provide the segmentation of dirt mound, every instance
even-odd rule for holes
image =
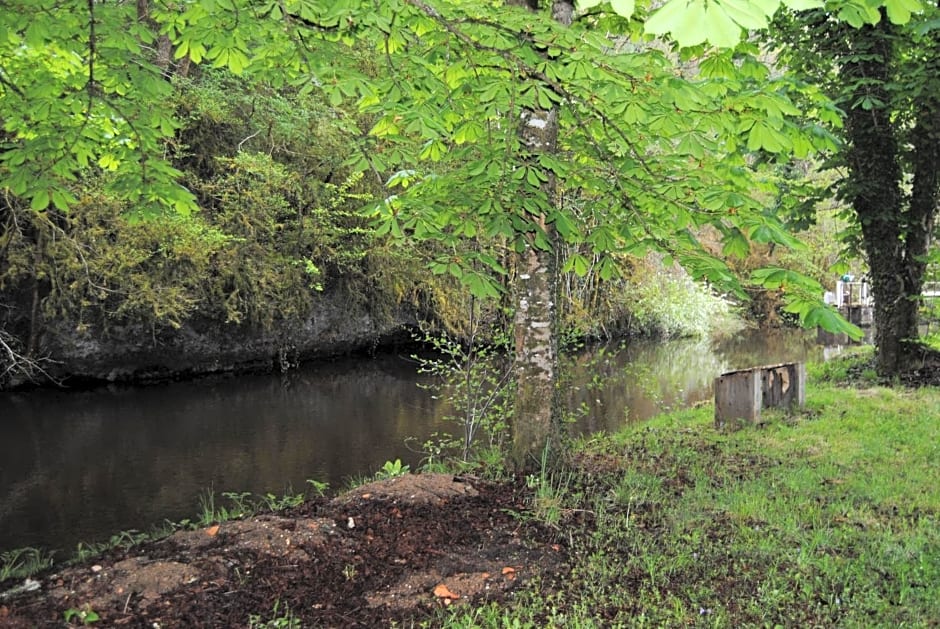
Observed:
[[[564,549],[554,541],[552,533],[526,516],[528,498],[520,485],[497,485],[445,475],[408,475],[365,485],[329,501],[309,502],[282,515],[267,514],[193,531],[180,531],[165,539],[97,558],[92,564],[72,566],[38,577],[39,590],[0,600],[0,627],[61,627],[68,609],[98,615],[97,626],[158,627],[244,627],[289,615],[305,626],[336,627],[372,627],[428,618],[443,606],[501,599],[516,586],[537,574],[550,577],[565,568]],[[0,585],[0,592],[7,592],[18,583]]]
[[[477,496],[478,492],[468,480],[445,474],[409,474],[384,480],[380,480],[363,485],[336,498],[333,503],[347,504],[369,499],[388,500],[411,505],[424,504],[441,504],[452,499],[465,496]]]

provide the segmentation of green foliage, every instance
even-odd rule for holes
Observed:
[[[233,245],[217,253],[217,270],[226,270],[207,299],[208,305],[224,304],[227,321],[260,323],[268,329],[274,324],[276,314],[288,320],[302,317],[309,309],[314,292],[323,290],[323,282],[360,269],[370,241],[369,235],[349,207],[362,198],[353,188],[361,177],[354,177],[340,186],[329,184],[323,185],[330,201],[327,207],[309,206],[311,191],[298,174],[275,162],[266,154],[239,153],[235,158],[219,158],[223,174],[200,185],[199,196],[207,198],[205,216],[233,239]]]
[[[93,624],[101,620],[99,614],[93,610],[90,603],[87,603],[80,608],[70,608],[64,612],[64,619],[66,623],[71,624],[72,620],[75,619],[85,626]]]
[[[107,172],[107,192],[132,203],[136,213],[157,214],[168,211],[185,215],[196,209],[193,195],[177,183],[180,173],[163,158],[163,142],[179,128],[172,107],[171,86],[144,51],[155,43],[157,36],[145,20],[139,20],[135,3],[98,3],[19,0],[6,4],[0,18],[0,58],[4,59],[0,82],[4,147],[0,155],[0,190],[24,199],[34,212],[52,208],[63,213],[75,204],[76,198],[70,184],[81,176]]]
[[[743,0],[713,0],[709,2],[694,0],[670,0],[664,3],[641,3],[643,8],[652,11],[644,25],[645,33],[660,36],[670,33],[679,46],[695,46],[707,42],[720,47],[733,47],[745,38],[746,32],[767,28],[770,20],[781,6],[795,11],[827,7],[837,10],[838,18],[857,28],[865,24],[873,24],[882,19],[881,7],[885,10],[890,21],[896,24],[906,24],[911,18],[911,14],[923,10],[920,0],[889,0],[885,2],[857,2],[827,3],[822,0],[765,0],[758,2]],[[610,0],[611,9],[625,18],[632,18],[638,8],[635,0]],[[582,11],[602,4],[601,0],[579,0],[578,6]]]
[[[579,340],[586,337],[609,339],[621,336],[645,335],[670,337],[703,336],[721,332],[738,326],[732,300],[717,295],[703,283],[693,281],[681,267],[665,267],[661,256],[651,253],[643,259],[627,257],[617,263],[621,269],[616,277],[605,280],[601,278],[597,257],[583,258],[589,267],[582,273],[572,270],[562,274],[559,310],[563,335]],[[572,254],[568,259],[577,258],[580,254]]]
[[[190,3],[180,7],[113,5],[91,7],[75,2],[56,5],[55,29],[43,10],[28,24],[9,22],[4,45],[12,58],[2,86],[11,149],[5,152],[4,188],[35,209],[76,207],[75,175],[98,177],[108,201],[140,214],[158,207],[191,210],[194,197],[176,184],[179,173],[162,156],[206,179],[186,181],[236,244],[246,231],[258,233],[258,247],[266,247],[273,231],[313,215],[311,223],[292,232],[302,240],[316,230],[315,240],[272,253],[274,265],[287,267],[286,278],[255,266],[256,250],[246,245],[228,264],[233,272],[210,291],[230,322],[275,323],[257,304],[275,300],[287,318],[301,311],[307,297],[294,281],[323,286],[324,258],[354,268],[370,244],[351,215],[325,224],[340,227],[333,235],[315,215],[337,214],[307,177],[328,183],[339,162],[386,183],[385,201],[370,210],[378,235],[414,238],[433,252],[432,271],[459,279],[474,295],[493,297],[501,292],[494,275],[509,269],[501,252],[520,249],[525,238],[546,249],[552,230],[569,244],[587,247],[605,281],[617,275],[614,254],[664,248],[689,267],[693,275],[738,292],[734,276],[711,256],[702,255],[695,232],[705,223],[764,242],[794,245],[754,193],[766,193],[776,185],[765,177],[766,161],[749,159],[747,153],[770,155],[777,161],[833,145],[793,104],[803,87],[765,71],[752,45],[696,57],[704,71],[690,74],[656,47],[606,37],[607,26],[628,22],[607,12],[565,28],[541,15],[488,4],[462,2],[369,4],[353,1],[276,5],[235,0],[222,3]],[[530,156],[513,122],[521,113],[560,105],[558,152]],[[713,17],[724,11],[749,29],[777,6],[725,3],[708,8],[688,31],[710,27],[724,38],[731,31]],[[196,306],[184,286],[152,309],[176,324]],[[588,270],[584,251],[568,261],[575,274]],[[144,287],[142,304],[129,304],[130,311],[146,311],[155,292]],[[189,62],[209,66],[194,81],[182,70]],[[35,92],[17,84],[13,76],[37,76]],[[668,27],[669,2],[649,18]],[[575,201],[555,204],[543,183],[556,182],[558,197]],[[609,6],[622,15],[634,13],[633,3],[618,1]],[[463,240],[486,236],[486,247],[462,247]],[[348,251],[333,245],[346,237],[357,243]],[[889,1],[891,16],[900,22],[903,11]],[[152,48],[167,52],[166,59],[147,56]],[[271,195],[253,176],[270,180]],[[311,141],[322,148],[318,154],[305,148]],[[381,50],[383,68],[369,50]],[[226,156],[215,163],[206,153]],[[44,146],[53,138],[64,146]]]
[[[396,459],[395,461],[386,461],[378,472],[376,472],[375,477],[377,480],[390,479],[405,475],[410,472],[410,466],[406,465],[403,465],[400,459]]]
[[[357,294],[377,294],[370,305],[378,312],[401,300],[454,311],[456,285],[490,300],[503,296],[503,275],[516,273],[511,257],[529,243],[540,250],[565,245],[564,269],[580,278],[620,279],[626,257],[643,258],[649,250],[665,252],[721,291],[743,298],[742,277],[701,242],[707,227],[721,233],[721,256],[746,256],[755,246],[800,248],[781,223],[791,199],[777,169],[789,160],[836,149],[837,110],[815,87],[769,70],[753,42],[737,43],[745,31],[763,28],[782,5],[797,12],[820,4],[808,1],[634,2],[581,2],[582,14],[570,27],[514,7],[460,0],[375,3],[348,0],[326,3],[191,2],[178,5],[17,2],[0,19],[3,143],[0,166],[5,241],[0,248],[0,286],[22,299],[36,285],[46,321],[67,321],[82,333],[136,322],[156,333],[177,328],[194,316],[265,329],[302,316],[319,290],[353,277]],[[911,121],[918,95],[931,92],[932,9],[914,0],[840,1],[828,3],[825,15],[855,26],[886,20],[911,34],[896,79],[885,86],[903,124]],[[781,295],[803,324],[854,331],[820,303],[817,287],[797,278]],[[518,132],[528,113],[551,110],[558,117],[559,139],[552,151],[532,151]],[[38,339],[43,322],[26,307],[0,324],[1,338]],[[671,33],[683,50],[674,55],[647,35]],[[378,187],[382,201],[368,204],[368,224],[356,211]],[[154,226],[126,221],[118,215],[161,216]],[[34,357],[35,347],[5,341],[17,356]],[[861,109],[878,107],[879,95],[853,99]],[[427,262],[435,278],[423,286],[417,278]]]
[[[714,294],[706,287],[691,280],[686,274],[673,272],[664,269],[652,274],[630,281],[625,295],[635,328],[644,333],[670,338],[690,336],[705,337],[729,325],[732,317],[732,306],[728,301]]]
[[[53,561],[52,555],[35,548],[26,547],[0,552],[0,583],[10,579],[28,577],[52,565]]]
[[[352,208],[361,201],[354,177],[340,185],[327,184],[320,187],[325,206],[304,206],[291,194],[304,194],[298,176],[260,154],[242,154],[225,163],[230,172],[200,186],[200,192],[215,195],[214,205],[196,216],[167,216],[161,221],[130,221],[123,206],[98,191],[95,180],[86,183],[70,213],[35,213],[18,204],[0,211],[4,229],[0,244],[0,288],[18,308],[0,314],[10,333],[25,339],[49,326],[71,325],[79,335],[107,335],[112,327],[135,325],[155,335],[179,328],[194,318],[267,330],[280,323],[303,320],[321,288],[367,280],[369,235]],[[39,299],[39,309],[33,313],[27,299]]]
[[[427,465],[446,463],[452,457],[460,467],[479,463],[478,455],[483,452],[500,452],[508,439],[509,422],[512,415],[512,399],[510,362],[505,355],[506,338],[498,329],[489,329],[480,322],[479,304],[471,301],[465,338],[459,339],[445,333],[425,332],[422,341],[434,351],[432,356],[412,356],[419,363],[418,372],[433,377],[432,384],[421,385],[448,402],[450,410],[441,418],[460,427],[461,434],[456,438],[448,433],[440,434],[423,445]],[[500,474],[501,463],[496,466],[489,465],[488,473]]]

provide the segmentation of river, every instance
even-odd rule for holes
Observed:
[[[386,355],[370,359],[345,360],[307,366],[285,375],[256,375],[206,378],[195,381],[139,387],[115,386],[84,391],[40,390],[0,395],[0,551],[27,546],[73,552],[79,542],[102,542],[121,530],[146,530],[158,523],[195,517],[206,492],[303,493],[309,478],[328,483],[335,489],[378,470],[385,461],[399,459],[415,468],[422,459],[414,446],[438,431],[459,429],[440,420],[446,405],[417,384],[427,381],[408,356]],[[570,361],[569,395],[572,404],[588,411],[571,429],[580,432],[609,430],[712,397],[712,379],[726,370],[793,360],[821,359],[823,349],[804,333],[743,333],[721,343],[691,340],[634,342],[624,347],[582,352]],[[590,385],[599,378],[604,386]]]

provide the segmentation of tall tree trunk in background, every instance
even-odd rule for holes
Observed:
[[[159,27],[150,15],[150,0],[137,0],[137,13],[138,21],[146,24],[153,30],[156,35],[155,41],[156,47],[152,55],[154,64],[162,71],[165,77],[169,78],[173,73],[171,67],[174,48],[168,36],[164,34],[159,34]],[[176,65],[175,72],[178,76],[187,77],[190,67],[190,58],[187,53]]]
[[[518,263],[514,289],[516,311],[514,324],[515,358],[514,368],[517,380],[517,395],[514,411],[512,461],[518,471],[536,465],[544,450],[554,450],[562,429],[557,387],[558,369],[558,328],[557,303],[559,268],[554,227],[541,216],[535,218],[539,228],[545,233],[549,249],[536,247],[534,236],[530,236]],[[521,119],[520,135],[532,161],[537,160],[538,154],[557,152],[558,122],[558,109],[525,112]],[[572,1],[555,1],[552,8],[554,19],[567,26],[571,24],[574,8]],[[555,177],[548,172],[548,177],[541,187],[552,204],[558,203]],[[538,0],[523,3],[531,9],[538,10]]]
[[[884,18],[876,25],[863,27],[853,34],[840,68],[840,78],[853,88],[846,119],[846,132],[849,143],[847,158],[850,174],[850,199],[859,221],[868,262],[875,305],[874,316],[877,372],[883,376],[897,375],[910,368],[916,355],[911,344],[918,339],[918,309],[938,199],[937,170],[940,165],[940,108],[940,99],[929,87],[916,99],[912,193],[910,199],[905,198],[898,129],[888,85],[893,79],[895,28]],[[935,82],[939,77],[940,61],[927,63]]]

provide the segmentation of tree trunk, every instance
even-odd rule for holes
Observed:
[[[875,305],[874,316],[877,372],[883,376],[894,376],[906,369],[911,355],[906,346],[917,338],[917,311],[925,267],[919,258],[929,234],[922,233],[923,225],[905,224],[905,215],[900,148],[893,119],[892,98],[886,88],[892,77],[893,45],[893,26],[885,19],[878,24],[860,28],[841,67],[840,78],[854,89],[846,120],[846,131],[849,142],[848,157],[851,202],[858,217],[868,262]]]
[[[143,23],[150,27],[156,35],[155,41],[156,49],[152,55],[154,63],[162,72],[167,79],[172,74],[170,67],[172,63],[172,55],[175,50],[167,34],[159,34],[159,25],[150,17],[150,0],[137,0],[137,13],[138,21]],[[184,77],[188,74],[189,66],[189,57],[187,54],[180,62],[177,73]]]
[[[561,415],[557,389],[558,365],[558,343],[557,296],[559,269],[554,227],[547,223],[544,216],[532,217],[550,245],[548,249],[539,249],[534,236],[530,237],[518,263],[515,288],[515,319],[514,323],[515,357],[514,369],[517,380],[517,394],[514,411],[512,461],[518,472],[538,464],[544,451],[555,449],[561,432]],[[553,110],[527,111],[521,116],[520,136],[533,164],[537,165],[537,155],[557,152],[558,112]],[[571,23],[574,7],[571,1],[555,2],[552,7],[553,18],[567,26]],[[549,172],[541,190],[551,204],[557,203],[555,177]],[[522,1],[509,4],[522,4],[538,11],[537,2]]]
[[[527,469],[537,462],[543,450],[552,447],[560,430],[556,396],[557,362],[557,310],[555,301],[557,268],[554,259],[554,252],[542,251],[529,244],[521,257],[516,282],[516,311],[514,324],[516,391],[514,414],[512,460],[517,470]]]

